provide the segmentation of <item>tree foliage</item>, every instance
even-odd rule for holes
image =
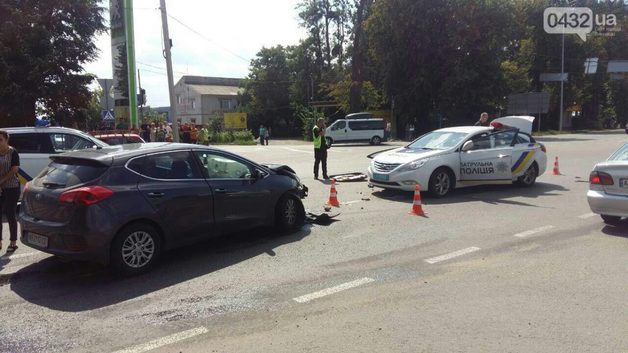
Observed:
[[[620,2],[579,0],[390,0],[384,1],[362,0],[303,0],[297,7],[302,26],[309,35],[297,45],[270,51],[264,48],[252,63],[247,90],[248,100],[246,104],[251,113],[267,123],[279,120],[292,121],[295,126],[305,121],[293,116],[305,116],[311,102],[338,103],[338,108],[319,108],[318,112],[332,118],[360,110],[383,109],[392,111],[399,130],[407,123],[413,123],[420,132],[441,126],[443,122],[450,125],[468,124],[477,120],[479,113],[487,110],[493,117],[507,114],[507,97],[511,94],[547,91],[551,97],[549,113],[541,119],[543,129],[557,129],[560,112],[560,85],[555,82],[540,82],[541,73],[558,73],[561,69],[561,36],[545,33],[542,24],[543,12],[549,6],[590,6],[595,14],[617,14],[621,31],[611,36],[590,35],[585,43],[575,35],[565,35],[565,72],[570,76],[564,90],[564,106],[580,110],[574,119],[568,119],[574,128],[601,126],[601,121],[613,115],[621,122],[628,121],[627,81],[611,81],[606,71],[609,60],[628,60],[628,1]],[[584,74],[583,65],[587,58],[600,58],[597,74]],[[279,70],[259,59],[274,56],[284,69]],[[287,111],[275,112],[273,107],[289,107]],[[287,85],[277,85],[278,80]]]
[[[37,107],[49,115],[64,119],[72,119],[79,114],[80,110],[88,108],[92,96],[87,87],[94,77],[85,74],[82,65],[96,58],[98,51],[93,40],[96,34],[105,30],[102,8],[97,0],[0,0],[0,124],[8,126],[33,124]]]

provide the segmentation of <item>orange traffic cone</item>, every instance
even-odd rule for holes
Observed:
[[[561,175],[561,174],[559,170],[558,156],[556,156],[555,159],[553,171],[553,175]]]
[[[418,216],[425,216],[425,214],[422,208],[421,201],[420,188],[419,184],[416,184],[413,201],[413,205],[411,211],[408,213],[410,214]]]
[[[328,202],[327,201],[326,205],[336,206],[334,207],[340,207],[340,204],[337,197],[337,192],[335,186],[335,179],[331,179],[331,185],[330,196]]]

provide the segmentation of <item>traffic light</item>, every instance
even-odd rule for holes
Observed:
[[[138,95],[137,99],[138,105],[142,106],[146,104],[146,93],[145,89],[141,88],[140,87],[140,92]]]

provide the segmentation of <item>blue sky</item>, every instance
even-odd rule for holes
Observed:
[[[173,41],[172,55],[175,84],[182,75],[194,75],[243,78],[247,75],[250,61],[263,46],[288,45],[297,44],[307,33],[298,25],[297,0],[166,0],[170,36]],[[134,0],[134,9],[136,56],[137,67],[140,71],[142,87],[147,91],[148,105],[155,107],[169,105],[165,60],[162,55],[163,46],[161,16],[159,9],[159,0]],[[110,41],[109,32],[97,37],[97,44],[100,49],[99,59],[85,66],[86,71],[102,78],[112,78]],[[107,0],[103,5],[109,7]]]

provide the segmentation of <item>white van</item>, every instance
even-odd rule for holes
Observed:
[[[373,118],[354,118],[353,116],[362,117],[358,114],[364,115],[368,113],[358,113],[347,115],[344,119],[340,119],[336,121],[326,129],[325,133],[327,145],[330,146],[334,143],[341,142],[349,142],[366,141],[374,145],[380,144],[385,138],[385,122],[383,119]]]

